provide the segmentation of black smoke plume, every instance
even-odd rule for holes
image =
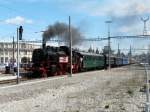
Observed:
[[[69,40],[70,40],[69,37],[69,27],[68,25],[64,23],[57,22],[53,25],[49,25],[47,30],[45,32],[44,30],[43,37],[43,44],[45,44],[44,46],[46,45],[46,41],[51,40],[49,39],[55,38],[57,37],[58,39],[63,40],[68,43],[67,45],[69,45]],[[73,45],[75,45],[81,42],[82,41],[80,40],[84,38],[78,28],[76,28],[72,26],[71,26],[72,42]]]

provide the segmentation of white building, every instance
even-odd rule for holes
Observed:
[[[9,63],[13,61],[13,51],[14,53],[14,60],[17,60],[17,43],[14,43],[14,50],[13,47],[13,42],[0,42],[0,63]],[[32,55],[33,50],[40,47],[40,45],[25,43],[20,43],[20,63],[21,61],[25,56],[26,59],[27,57],[29,61],[31,61]]]

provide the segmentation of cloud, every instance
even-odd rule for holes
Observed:
[[[78,1],[74,7],[74,5],[70,6],[74,8],[73,9],[77,11],[84,12],[92,16],[105,16],[112,15],[118,17],[126,16],[139,15],[146,13],[150,13],[150,6],[149,8],[150,1],[148,0],[115,0],[111,1],[113,0],[98,1],[94,0],[96,1],[90,1],[88,0],[85,2],[81,0],[80,2]]]
[[[134,34],[135,35],[142,35],[142,28],[140,33],[138,28],[137,30],[137,27],[131,26],[133,27],[124,26],[122,26],[118,28],[117,31],[118,32],[127,34],[125,33],[129,33],[133,35]],[[137,33],[138,31],[138,34]]]
[[[143,35],[144,25],[145,24],[141,21],[138,22],[134,25],[129,26],[131,25],[123,25],[119,26],[113,30],[115,31],[113,32],[117,32],[115,33],[120,35],[121,34],[130,35],[128,34],[133,35]],[[150,29],[149,25],[150,27],[150,22],[147,22],[146,27],[147,25],[147,29],[145,30],[147,30],[147,34],[150,35]]]
[[[131,34],[141,33],[142,35],[143,27],[143,23],[140,19],[141,17],[145,17],[150,14],[150,0],[100,0],[102,1],[94,0],[88,0],[85,2],[81,0],[71,5],[70,8],[71,10],[76,12],[78,13],[82,13],[96,18],[98,17],[107,18],[105,19],[109,18],[111,19],[113,23],[112,23],[116,33],[123,33],[126,35],[127,33]],[[148,28],[148,25],[147,26]]]
[[[25,17],[17,16],[16,17],[7,19],[4,21],[4,23],[9,24],[19,25],[26,24],[32,24],[33,22],[33,20],[24,18]]]
[[[150,13],[150,6],[149,8],[150,1],[146,0],[140,1],[142,0],[121,0],[116,3],[112,3],[111,5],[105,6],[96,11],[95,12],[93,15],[96,14],[98,15],[100,13],[98,13],[100,10],[104,13],[102,14],[109,15],[107,14],[118,17],[131,16],[136,15],[140,15],[148,13]],[[144,2],[145,1],[147,2]]]

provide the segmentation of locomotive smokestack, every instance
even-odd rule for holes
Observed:
[[[68,24],[56,22],[54,25],[52,25],[48,26],[48,28],[43,34],[43,47],[46,46],[46,41],[52,38],[58,37],[60,39],[61,37],[61,40],[64,40],[68,42],[69,43],[70,38],[69,40],[68,28]],[[71,26],[72,35],[72,39],[73,45],[78,44],[80,41],[82,37],[83,39],[83,37],[80,32],[79,29],[75,28],[76,27]]]

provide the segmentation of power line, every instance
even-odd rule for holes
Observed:
[[[150,49],[146,49],[136,48],[132,48],[132,51],[145,51],[150,50]],[[129,51],[131,49],[122,48],[124,49],[119,49],[120,50],[125,50]],[[112,49],[117,51],[118,49]]]
[[[141,35],[137,36],[114,36],[109,38],[114,39],[124,39],[128,38],[129,40],[129,38],[136,39],[150,39],[150,35],[145,36]],[[78,40],[85,41],[101,41],[108,40],[108,38],[101,38],[97,37],[99,38],[88,38],[80,39]],[[50,42],[52,41],[55,42],[68,42],[68,41],[60,39],[51,39],[49,40],[47,41]],[[22,41],[29,42],[41,43],[43,41],[41,40],[37,40],[33,41],[35,40],[31,41],[22,40]]]

